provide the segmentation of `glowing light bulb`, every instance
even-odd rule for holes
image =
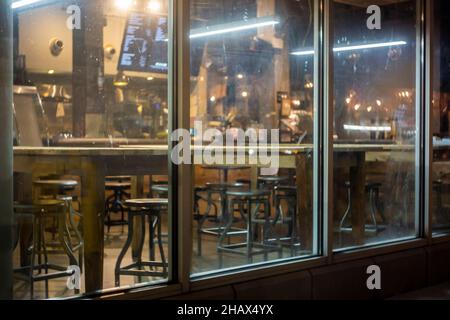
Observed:
[[[133,0],[116,0],[115,3],[116,7],[123,10],[128,10],[126,9],[130,8],[133,3]]]
[[[153,0],[148,3],[148,9],[152,12],[158,12],[160,11],[162,6],[160,2],[158,1]]]

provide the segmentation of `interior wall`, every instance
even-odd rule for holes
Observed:
[[[66,12],[67,5],[55,4],[21,12],[19,15],[19,54],[26,55],[27,71],[31,73],[46,73],[50,70],[54,70],[56,74],[68,74],[72,73],[72,57],[73,47],[72,30],[66,27],[66,22],[69,16]],[[104,29],[104,47],[110,45],[116,49],[116,53],[111,60],[105,58],[105,74],[110,76],[116,74],[126,22],[126,17],[125,13],[117,12],[108,12],[106,20],[106,25]],[[59,57],[55,57],[51,54],[49,45],[52,38],[58,38],[64,42],[64,49]]]

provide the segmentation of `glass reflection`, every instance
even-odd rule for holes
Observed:
[[[415,71],[416,51],[416,1],[392,1],[388,4],[378,1],[372,3],[381,7],[381,30],[370,30],[367,26],[367,8],[351,1],[335,1],[333,5],[334,37],[334,192],[334,237],[335,249],[343,249],[403,239],[416,236],[415,202],[416,166],[416,104]]]
[[[238,143],[240,131],[253,130],[260,133],[265,129],[278,129],[279,140],[284,149],[280,154],[281,167],[266,175],[263,168],[245,161],[240,165],[196,163],[195,172],[194,252],[192,273],[197,275],[213,271],[239,267],[281,259],[310,256],[317,253],[315,242],[317,238],[313,227],[315,220],[313,213],[313,163],[314,123],[313,104],[314,82],[314,54],[300,56],[292,54],[299,50],[312,50],[314,42],[313,0],[274,0],[212,1],[191,0],[191,116],[193,131],[193,138],[197,145],[208,146],[212,140],[199,134],[213,128],[218,133],[229,133],[233,145]],[[277,147],[277,142],[268,140],[269,144]]]
[[[434,47],[433,86],[432,131],[434,148],[433,157],[433,182],[432,195],[433,210],[432,214],[433,224],[433,231],[435,235],[447,234],[450,232],[449,199],[450,186],[449,155],[450,136],[449,119],[449,108],[450,97],[448,93],[450,89],[448,80],[449,74],[448,70],[449,62],[448,54],[449,46],[449,41],[445,34],[449,27],[449,20],[446,18],[450,12],[450,7],[448,2],[444,1],[434,1]]]
[[[168,196],[170,188],[167,157],[169,116],[167,93],[168,63],[168,0],[144,0],[126,1],[110,0],[50,1],[14,1],[14,53],[15,65],[14,76],[15,146],[14,151],[15,215],[16,219],[14,263],[15,272],[14,295],[16,299],[37,299],[65,297],[113,288],[165,282],[168,278]]]

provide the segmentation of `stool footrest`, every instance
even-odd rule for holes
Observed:
[[[239,243],[237,244],[226,245],[224,246],[218,247],[218,251],[221,252],[225,252],[243,255],[244,256],[252,256],[270,253],[271,252],[282,252],[282,248],[281,246],[277,246],[267,245],[257,243],[253,243],[251,247],[252,252],[250,252],[250,253],[245,250],[238,250],[241,249],[247,249],[248,244],[246,243]]]
[[[130,276],[153,277],[167,277],[168,275],[167,271],[160,272],[156,271],[140,270],[135,270],[144,267],[157,268],[161,268],[165,269],[169,268],[168,263],[160,262],[138,262],[121,268],[118,273],[122,276]]]

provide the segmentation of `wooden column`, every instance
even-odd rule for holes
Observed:
[[[81,159],[82,179],[82,202],[81,211],[83,215],[83,225],[85,246],[84,250],[85,260],[85,284],[86,292],[91,293],[103,289],[104,241],[104,212],[103,214],[105,199],[104,187],[105,185],[105,167],[103,163],[108,160],[98,158],[86,157]]]
[[[11,0],[2,0],[0,3],[0,300],[13,299],[13,265],[12,261],[13,247],[12,231],[13,221],[13,131],[13,114],[12,109],[13,95],[12,91],[13,81],[13,39]]]
[[[93,115],[104,114],[105,110],[104,75],[103,29],[105,25],[105,19],[103,13],[103,0],[76,0],[81,10],[81,29],[73,31],[73,132],[75,137],[83,137],[86,135],[87,125],[86,119]]]
[[[365,183],[366,179],[365,168],[365,152],[355,152],[356,161],[356,165],[350,168],[351,191],[352,197],[353,195],[351,213],[352,211],[352,227],[353,225],[352,233],[353,237],[354,245],[363,245],[365,240],[365,214],[366,210],[365,201]]]

